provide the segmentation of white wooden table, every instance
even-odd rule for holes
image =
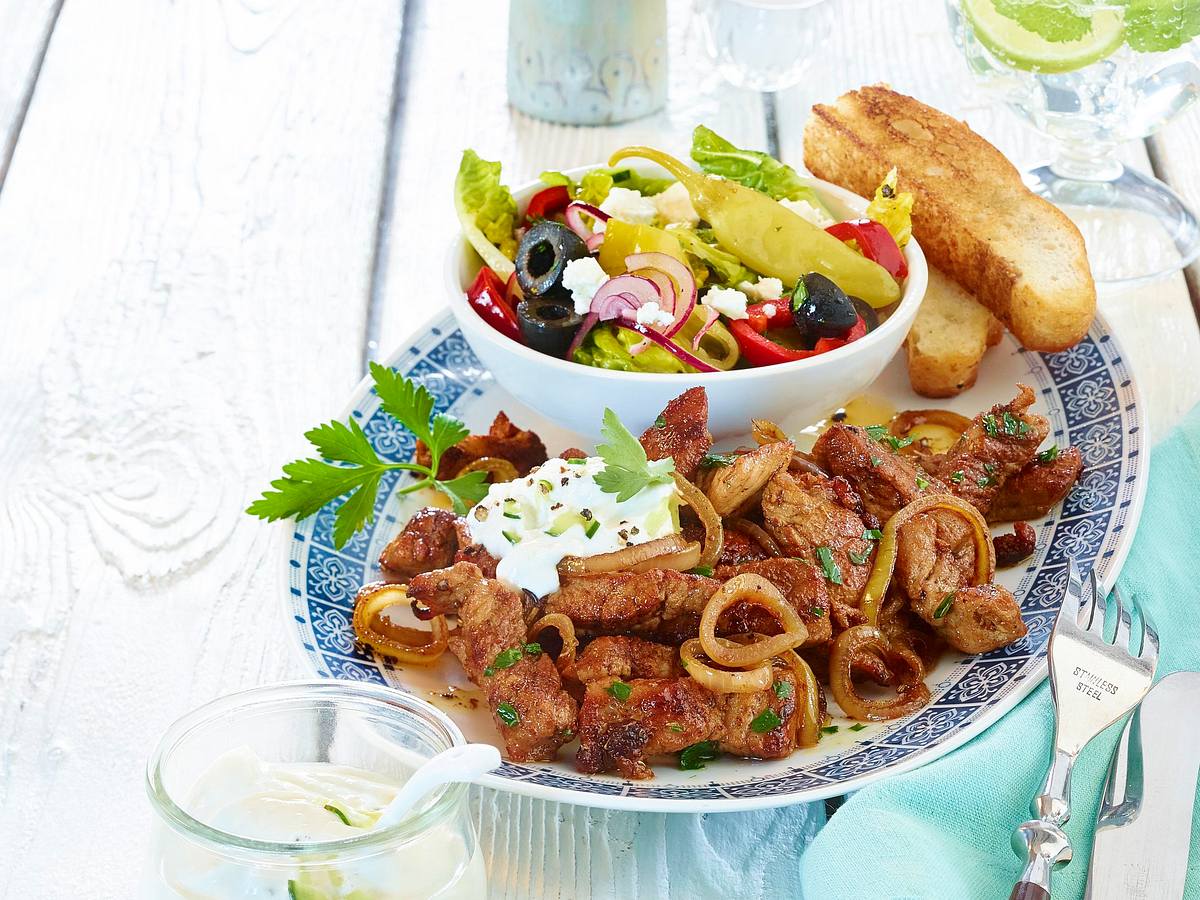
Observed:
[[[150,812],[141,787],[144,759],[163,727],[187,709],[233,689],[306,674],[279,620],[279,542],[284,536],[240,512],[281,465],[303,449],[301,430],[337,411],[369,360],[403,340],[443,302],[437,275],[444,246],[455,227],[449,190],[462,148],[504,161],[508,183],[605,157],[609,149],[647,140],[684,153],[695,122],[704,122],[743,146],[772,146],[797,165],[810,103],[868,81],[882,80],[963,117],[1023,166],[1048,155],[1048,148],[1008,112],[980,104],[947,35],[939,0],[840,0],[846,27],[826,46],[804,85],[766,102],[720,85],[699,59],[683,2],[672,5],[671,107],[648,120],[597,130],[559,127],[526,118],[506,107],[504,77],[506,6],[489,0],[0,0],[0,893],[17,898],[129,897],[142,864]],[[707,896],[715,890],[689,873],[688,854],[710,851],[712,817],[630,816],[483,793],[478,801],[495,897]],[[1102,298],[1101,306],[1121,337],[1160,435],[1200,398],[1200,332],[1183,275],[1137,292]],[[1200,112],[1176,123],[1148,146],[1129,147],[1135,165],[1150,165],[1200,207]],[[771,896],[769,879],[740,878],[741,897]],[[765,866],[768,855],[730,861],[748,875]],[[768,853],[773,866],[795,859],[786,840]]]

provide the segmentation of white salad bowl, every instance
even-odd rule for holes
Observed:
[[[465,293],[483,263],[461,234],[448,252],[446,275],[451,309],[461,331],[480,360],[510,394],[565,428],[598,439],[603,408],[610,407],[635,434],[646,428],[668,401],[694,385],[704,386],[708,396],[710,429],[717,438],[730,438],[749,433],[751,417],[773,419],[790,433],[823,417],[864,391],[878,376],[900,348],[914,320],[926,289],[928,273],[925,258],[915,239],[904,250],[909,272],[898,304],[878,328],[851,344],[807,359],[770,366],[709,373],[676,374],[617,371],[583,365],[535,351],[497,332],[470,306]],[[867,200],[826,181],[808,179],[832,213],[844,220],[863,216]],[[520,210],[544,184],[533,181],[513,192]],[[629,166],[638,172],[659,178],[667,173],[651,164]],[[576,179],[596,165],[571,169],[566,173]]]

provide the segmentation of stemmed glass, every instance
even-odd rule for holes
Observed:
[[[1174,9],[1144,0],[946,0],[954,36],[977,80],[1043,133],[1056,139],[1058,158],[1026,174],[1031,188],[1064,209],[1079,225],[1087,242],[1093,273],[1099,283],[1147,282],[1190,264],[1200,253],[1200,223],[1180,197],[1159,180],[1123,166],[1116,153],[1123,142],[1148,136],[1200,96],[1200,14],[1194,0],[1175,0]]]

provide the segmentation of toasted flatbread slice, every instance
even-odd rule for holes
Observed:
[[[955,282],[931,266],[926,294],[906,341],[909,376],[913,389],[923,396],[937,398],[951,397],[974,385],[982,359],[988,348],[999,342],[1003,333],[1003,325],[984,307],[978,303]]]
[[[1080,232],[1064,213],[1026,188],[1016,168],[994,147],[961,122],[885,86],[873,85],[843,94],[832,106],[816,104],[804,134],[805,164],[815,175],[869,197],[893,165],[898,169],[899,190],[914,193],[913,231],[930,261],[987,307],[1029,349],[1052,352],[1072,346],[1085,336],[1095,313],[1096,293]]]

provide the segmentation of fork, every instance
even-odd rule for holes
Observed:
[[[1159,638],[1144,610],[1138,608],[1141,631],[1138,652],[1131,650],[1132,622],[1129,603],[1124,603],[1116,588],[1111,595],[1116,623],[1113,639],[1106,639],[1107,604],[1099,588],[1094,568],[1090,574],[1090,590],[1085,598],[1083,580],[1074,559],[1069,561],[1067,589],[1049,641],[1049,673],[1055,716],[1053,755],[1046,780],[1031,806],[1034,818],[1019,825],[1012,839],[1014,850],[1027,858],[1026,867],[1010,895],[1010,900],[1049,900],[1052,870],[1071,860],[1072,846],[1061,826],[1070,818],[1070,775],[1078,754],[1091,740],[1135,707],[1150,689],[1158,658]]]

